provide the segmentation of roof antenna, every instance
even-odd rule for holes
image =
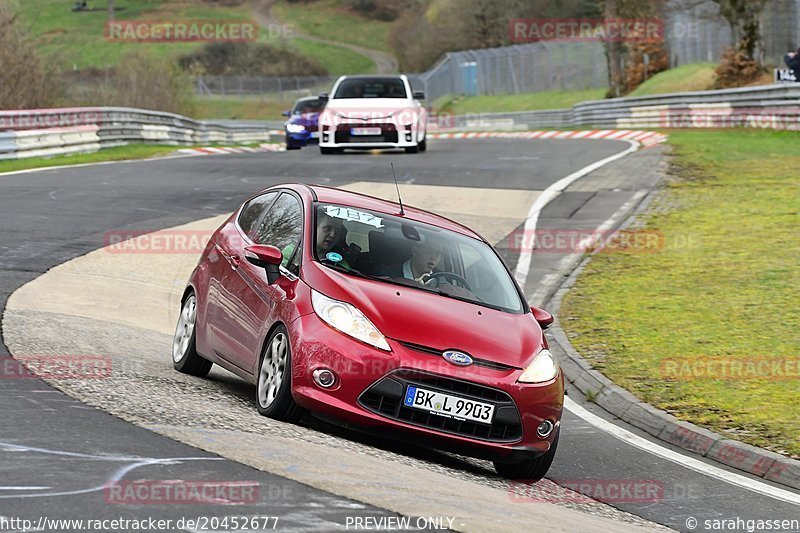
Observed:
[[[399,190],[399,186],[397,180],[393,164],[393,162],[390,162],[390,164],[392,171],[397,191],[399,204],[400,208],[400,215],[404,217],[404,211],[402,201]]]

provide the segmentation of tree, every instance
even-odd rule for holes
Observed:
[[[609,90],[607,96],[614,97],[622,96],[634,88],[649,75],[653,74],[668,67],[667,54],[662,41],[657,43],[632,40],[624,41],[617,39],[609,39],[605,44],[609,78]],[[663,20],[662,11],[664,4],[662,0],[600,0],[598,3],[602,11],[603,18],[607,20],[635,20],[646,21],[650,19],[659,18]],[[652,60],[647,66],[642,63],[645,55]]]
[[[768,0],[712,0],[719,5],[721,15],[728,21],[739,49],[747,59],[760,64],[756,54],[761,42],[760,16]]]

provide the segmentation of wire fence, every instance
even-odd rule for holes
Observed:
[[[207,96],[227,96],[260,95],[266,99],[286,101],[329,91],[337,76],[295,77],[261,77],[239,76],[197,76],[195,80],[195,89],[197,94]]]
[[[672,0],[665,19],[665,34],[670,54],[670,60],[672,67],[695,62],[717,62],[727,48],[734,45],[736,40],[728,22],[720,14],[718,3],[710,1]],[[762,13],[761,20],[762,43],[760,52],[762,61],[769,64],[781,65],[785,53],[800,46],[800,0],[769,0]]]
[[[585,89],[607,87],[608,77],[604,48],[600,42],[547,43],[540,42],[501,48],[465,51],[446,54],[432,69],[419,76],[430,102],[452,94],[476,95],[515,94],[559,90]]]

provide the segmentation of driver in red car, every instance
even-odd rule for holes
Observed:
[[[430,279],[430,275],[440,262],[442,257],[442,245],[432,240],[428,240],[428,242],[417,242],[412,245],[411,250],[411,258],[400,265],[388,265],[384,275],[394,278],[404,278],[416,281],[423,284]]]

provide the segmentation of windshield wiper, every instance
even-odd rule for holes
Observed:
[[[460,296],[444,291],[440,289],[428,289],[439,295],[477,305],[493,309],[499,311],[505,311],[502,307],[492,304],[486,302],[477,297],[477,296],[473,299],[466,297]]]
[[[320,262],[320,263],[329,268],[343,273],[350,274],[366,279],[380,279],[369,275],[364,274],[356,269],[350,268],[346,268],[334,263]]]

